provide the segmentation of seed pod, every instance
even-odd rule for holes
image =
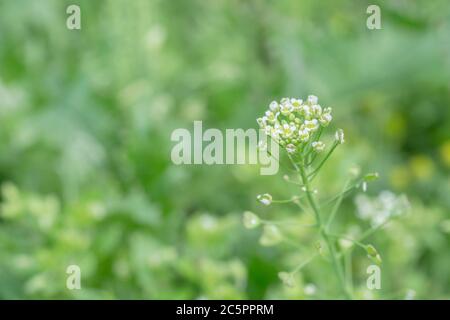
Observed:
[[[376,249],[373,245],[370,244],[366,246],[366,250],[369,256],[370,256],[374,257],[378,255],[378,253]]]
[[[364,181],[368,182],[371,181],[377,180],[379,177],[379,176],[378,172],[373,172],[375,173],[369,173],[364,176]]]
[[[382,260],[380,255],[378,254],[374,256],[372,256],[368,255],[368,258],[377,265],[380,266],[382,264]]]
[[[272,196],[270,194],[266,193],[266,194],[259,195],[257,196],[257,200],[264,205],[268,206],[269,205],[272,203]]]
[[[261,245],[266,246],[272,246],[277,244],[282,241],[282,235],[279,230],[275,225],[267,225],[263,228],[263,232],[261,237],[259,241]]]
[[[243,214],[243,223],[246,229],[252,229],[258,227],[261,223],[260,219],[257,215],[252,212],[248,211],[245,211]]]

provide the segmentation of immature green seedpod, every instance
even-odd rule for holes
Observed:
[[[314,245],[319,254],[323,257],[325,257],[325,253],[321,242],[319,241],[317,241]]]
[[[378,253],[374,246],[369,244],[369,245],[366,246],[366,250],[369,256],[370,256],[374,257],[378,255]]]
[[[261,245],[266,246],[272,246],[277,244],[282,241],[282,235],[279,230],[275,225],[268,225],[264,226],[262,235],[259,241]]]
[[[283,283],[285,285],[288,287],[294,287],[295,283],[294,279],[292,274],[287,272],[279,272],[278,275],[279,278]]]
[[[368,258],[373,262],[379,266],[382,264],[382,260],[380,255],[378,254],[374,256],[368,255]]]
[[[365,175],[363,180],[367,182],[376,180],[380,177],[379,176],[378,172],[373,172],[375,173],[369,173]]]
[[[243,221],[244,227],[248,229],[252,229],[258,227],[261,223],[260,219],[257,215],[252,212],[248,211],[245,211],[243,214]]]

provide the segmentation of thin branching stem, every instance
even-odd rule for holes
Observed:
[[[330,214],[326,225],[326,231],[328,232],[335,217],[339,208],[344,197],[345,191],[350,181],[351,180],[347,180],[343,188],[343,191],[342,191]]]
[[[342,268],[338,260],[334,245],[330,239],[324,227],[323,226],[321,216],[317,205],[310,189],[309,181],[304,169],[303,166],[299,166],[293,163],[301,178],[306,189],[306,197],[310,206],[314,213],[319,231],[323,239],[327,245],[330,253],[332,265],[339,280],[340,285],[342,290],[344,294],[347,299],[351,299],[350,293],[349,293],[345,282],[344,275]]]
[[[300,271],[303,268],[308,264],[314,260],[318,255],[317,252],[310,257],[298,265],[291,273],[293,275]]]
[[[331,155],[336,148],[338,144],[338,142],[335,142],[329,151],[319,164],[316,169],[309,174],[307,175],[311,182],[314,179],[318,172],[324,164],[326,161]]]

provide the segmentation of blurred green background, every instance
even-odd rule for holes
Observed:
[[[329,263],[317,259],[297,276],[295,288],[286,288],[277,277],[277,272],[290,269],[304,259],[304,250],[285,244],[269,248],[258,245],[259,230],[245,230],[241,222],[242,212],[248,209],[266,218],[295,217],[299,212],[291,205],[263,208],[255,200],[256,194],[268,192],[279,198],[296,192],[278,176],[260,176],[258,166],[175,166],[170,162],[171,132],[176,128],[192,128],[193,120],[203,120],[204,128],[257,128],[256,120],[272,100],[287,96],[304,98],[309,94],[317,95],[322,106],[333,106],[335,125],[346,131],[346,143],[338,150],[316,186],[327,195],[339,190],[348,167],[356,162],[365,171],[379,171],[381,179],[369,186],[368,196],[377,196],[382,189],[408,195],[412,211],[369,239],[383,255],[382,290],[366,290],[366,268],[370,263],[363,252],[354,251],[351,263],[356,298],[401,299],[415,292],[416,299],[450,298],[450,114],[450,3],[446,1],[342,1],[174,0],[24,1],[0,0],[0,298],[169,299],[189,298],[226,299],[311,299],[336,297],[339,288]],[[344,201],[338,224],[342,232],[364,230],[369,225],[358,218],[352,196]],[[67,5],[78,4],[81,8],[82,30],[66,29]],[[82,290],[66,289],[66,267],[72,264],[80,265]],[[368,4],[377,4],[381,7],[382,30],[367,30]],[[295,240],[300,246],[315,235],[300,230]]]

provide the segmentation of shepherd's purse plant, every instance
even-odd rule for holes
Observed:
[[[271,102],[263,117],[257,119],[258,126],[272,139],[271,143],[277,143],[286,153],[290,163],[289,170],[294,174],[295,178],[285,175],[284,179],[295,186],[298,194],[288,199],[275,199],[268,193],[258,195],[257,200],[264,206],[281,203],[290,203],[299,207],[302,212],[310,212],[314,217],[314,223],[305,227],[315,228],[319,240],[316,244],[315,253],[303,261],[293,270],[289,272],[279,272],[279,277],[284,284],[292,287],[295,283],[294,275],[319,255],[330,262],[340,287],[341,297],[352,299],[352,291],[345,276],[343,258],[346,248],[338,245],[340,241],[345,241],[364,250],[368,257],[374,264],[381,265],[382,259],[376,248],[371,244],[363,243],[365,239],[388,222],[391,216],[387,215],[363,233],[356,239],[333,233],[333,226],[343,199],[352,191],[359,188],[366,192],[367,183],[378,178],[378,173],[360,174],[360,170],[356,167],[350,171],[341,191],[336,195],[324,200],[318,197],[318,190],[313,188],[314,180],[320,173],[325,164],[336,149],[345,142],[344,130],[339,129],[331,133],[331,139],[326,140],[326,132],[332,120],[332,109],[320,107],[317,96],[309,95],[305,101],[294,98],[284,98],[279,102],[275,101]],[[262,226],[262,234],[260,240],[261,245],[268,246],[277,244],[285,239],[279,223],[263,219],[258,215],[249,211],[245,211],[243,217],[244,226],[250,229]]]

